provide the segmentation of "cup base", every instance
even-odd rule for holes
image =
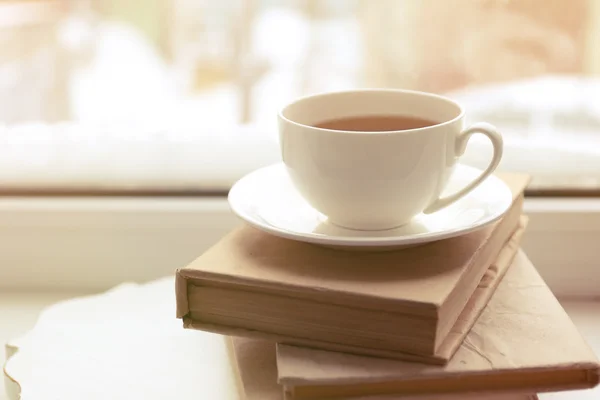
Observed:
[[[333,221],[331,219],[327,219],[327,222],[332,225],[345,229],[360,231],[384,231],[393,230],[401,227],[410,223],[410,220],[405,222],[390,224],[354,224],[345,222]]]

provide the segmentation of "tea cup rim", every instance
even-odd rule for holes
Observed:
[[[375,88],[362,88],[358,89],[351,89],[319,92],[301,96],[281,107],[278,113],[278,117],[285,122],[302,128],[331,133],[338,133],[360,135],[379,135],[402,134],[408,134],[420,131],[423,131],[450,125],[462,119],[465,114],[465,109],[457,102],[449,97],[429,92],[405,89]],[[424,127],[408,129],[383,131],[361,131],[339,130],[317,127],[310,125],[297,122],[285,116],[286,110],[300,102],[316,98],[354,93],[362,93],[386,92],[411,94],[428,97],[434,99],[443,101],[457,107],[458,111],[458,115],[448,120]]]

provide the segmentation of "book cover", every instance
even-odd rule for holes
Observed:
[[[282,388],[277,382],[277,374],[275,354],[275,343],[259,339],[235,337],[229,337],[231,357],[238,380],[238,390],[243,400],[294,400],[293,395]],[[485,395],[460,393],[462,394],[445,394],[417,396],[404,396],[400,395],[391,397],[368,396],[360,398],[360,400],[539,400],[535,394],[489,394]]]

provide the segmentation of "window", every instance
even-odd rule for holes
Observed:
[[[99,285],[103,288],[127,279],[143,280],[172,270],[177,254],[182,263],[216,240],[237,222],[230,214],[223,196],[234,181],[252,169],[280,160],[275,119],[277,108],[295,97],[314,92],[360,87],[408,88],[448,94],[464,103],[469,121],[488,121],[503,131],[506,147],[501,169],[530,172],[534,178],[528,193],[542,198],[528,200],[526,207],[532,221],[523,247],[551,284],[565,293],[598,294],[596,280],[600,233],[600,62],[600,0],[262,0],[6,0],[0,2],[0,235],[5,246],[0,256],[0,280],[21,285]],[[472,140],[462,161],[483,167],[491,155],[488,142]],[[183,238],[166,253],[163,245],[178,234]],[[97,272],[89,275],[79,273],[82,264]],[[195,195],[218,194],[201,203]],[[547,199],[566,195],[589,199]]]
[[[508,170],[527,170],[535,176],[530,189],[550,193],[597,191],[600,185],[600,6],[595,0],[459,0],[449,2],[400,0],[365,1],[357,0],[238,0],[223,2],[188,0],[13,0],[0,3],[0,120],[6,124],[1,134],[3,191],[78,191],[179,192],[225,190],[232,181],[250,169],[278,160],[274,113],[283,104],[296,96],[319,91],[368,86],[401,87],[450,94],[465,103],[469,120],[484,120],[496,124],[505,135],[507,149],[501,168]],[[472,165],[485,165],[490,153],[485,139],[471,143],[463,160]]]

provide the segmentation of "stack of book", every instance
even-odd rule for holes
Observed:
[[[527,217],[523,215],[523,193],[529,177],[522,175],[510,174],[501,176],[513,193],[513,204],[500,220],[485,228],[459,236],[395,251],[377,252],[344,251],[277,237],[245,225],[234,230],[188,266],[177,271],[176,283],[177,313],[185,328],[214,332],[228,336],[233,362],[238,371],[240,390],[248,400],[289,399],[471,399],[535,399],[536,393],[594,387],[598,383],[600,367],[596,358],[519,246],[527,225]]]

